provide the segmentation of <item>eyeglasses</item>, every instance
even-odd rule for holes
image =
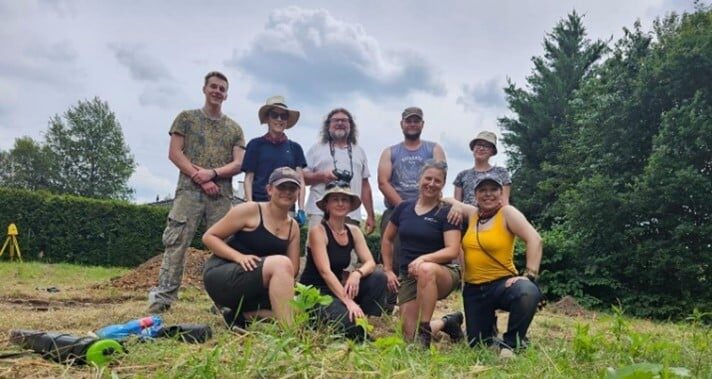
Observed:
[[[473,148],[475,149],[479,148],[480,149],[492,149],[492,145],[488,143],[484,142],[480,143],[480,142],[473,144]]]
[[[332,118],[331,120],[330,118],[330,123],[334,124],[341,123],[349,124],[350,122],[351,121],[347,118]]]
[[[338,187],[339,188],[346,188],[350,189],[350,187],[349,183],[339,180],[335,180],[337,181],[333,181],[326,184],[325,189],[328,190]]]
[[[289,116],[289,114],[285,112],[280,112],[270,111],[269,113],[269,117],[274,120],[282,120],[284,121],[288,120]]]

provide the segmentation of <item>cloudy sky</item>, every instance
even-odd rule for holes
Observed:
[[[257,109],[270,94],[285,94],[289,106],[303,111],[299,124],[287,133],[307,150],[317,139],[319,125],[330,108],[343,107],[353,111],[373,175],[382,149],[403,139],[398,125],[401,109],[416,104],[424,109],[426,123],[423,137],[440,143],[446,151],[450,167],[449,180],[474,163],[466,144],[480,130],[492,130],[501,135],[496,118],[508,114],[502,90],[507,78],[522,86],[532,68],[531,57],[542,54],[542,40],[558,21],[574,10],[583,15],[590,39],[616,39],[639,18],[647,31],[657,16],[693,9],[693,0],[583,1],[456,1],[390,0],[339,2],[306,0],[297,3],[280,1],[150,1],[0,0],[0,149],[9,150],[17,137],[28,136],[41,140],[50,117],[83,100],[97,96],[108,102],[121,124],[126,140],[139,166],[129,182],[136,191],[135,202],[142,203],[173,194],[178,170],[167,160],[170,124],[180,110],[201,107],[203,100],[201,90],[203,75],[212,69],[226,72],[232,84],[223,111],[241,124],[248,140],[266,132],[257,120]],[[506,154],[495,156],[494,163],[506,166]],[[382,208],[374,177],[372,184],[378,208]],[[452,185],[447,185],[446,194],[452,194]]]

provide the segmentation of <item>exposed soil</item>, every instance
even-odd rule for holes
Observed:
[[[157,282],[159,272],[163,258],[163,253],[151,258],[139,266],[132,270],[122,276],[112,279],[109,283],[98,285],[101,287],[112,287],[127,290],[145,290],[155,286]],[[210,255],[209,252],[193,248],[189,248],[185,254],[185,268],[183,273],[182,286],[190,285],[203,288],[202,276],[204,264]]]
[[[565,296],[555,303],[548,305],[546,309],[554,313],[563,314],[567,316],[583,316],[586,314],[586,310],[578,303],[574,297],[566,295],[568,296]]]

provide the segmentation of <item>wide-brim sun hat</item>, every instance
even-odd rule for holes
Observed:
[[[344,184],[343,186],[337,182],[333,182],[328,184],[325,192],[321,197],[316,203],[317,207],[322,211],[326,212],[326,204],[329,196],[333,194],[343,194],[349,196],[351,200],[351,209],[348,211],[351,212],[359,208],[361,204],[360,198],[352,192],[349,186]]]
[[[288,118],[286,122],[286,128],[288,129],[295,125],[299,119],[300,115],[299,111],[291,109],[290,110],[286,104],[285,99],[283,96],[276,95],[278,96],[272,96],[267,99],[265,105],[261,106],[258,112],[258,117],[261,124],[266,124],[269,117],[269,111],[275,108],[288,112]]]
[[[497,154],[497,138],[495,133],[488,131],[482,131],[473,139],[469,143],[470,150],[473,150],[475,143],[479,140],[487,142],[493,145],[494,149],[493,156]]]

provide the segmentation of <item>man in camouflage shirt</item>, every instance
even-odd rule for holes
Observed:
[[[222,113],[221,108],[223,101],[227,100],[228,80],[221,72],[211,72],[206,75],[203,90],[206,99],[203,108],[181,112],[176,118],[169,132],[170,136],[169,158],[180,170],[179,178],[173,205],[169,215],[163,237],[165,249],[157,286],[149,291],[149,313],[161,313],[169,309],[171,304],[176,300],[184,268],[184,255],[194,237],[198,224],[202,219],[209,227],[223,217],[230,210],[232,191],[232,177],[241,171],[245,140],[241,127],[234,121]]]

